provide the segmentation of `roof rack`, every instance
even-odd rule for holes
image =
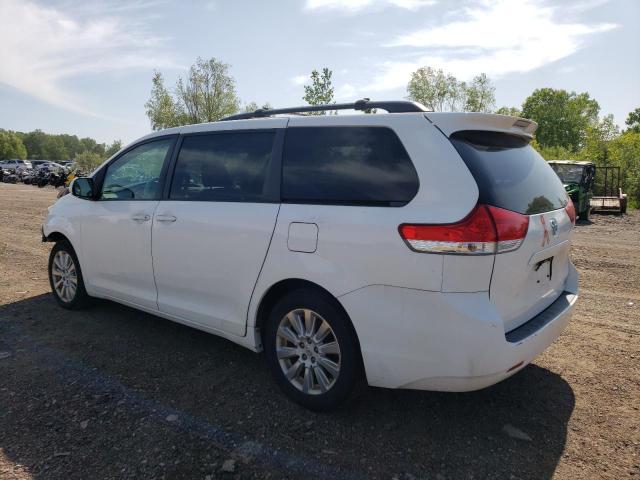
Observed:
[[[242,113],[229,116],[221,119],[221,121],[261,118],[279,114],[316,112],[321,111],[346,110],[357,110],[361,111],[373,109],[380,109],[385,110],[389,113],[425,112],[429,111],[426,107],[419,103],[410,101],[372,101],[368,98],[364,98],[351,103],[347,103],[316,105],[284,108],[278,109],[258,109],[252,112]]]

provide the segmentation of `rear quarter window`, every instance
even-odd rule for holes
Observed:
[[[551,167],[524,138],[499,132],[477,131],[464,131],[452,134],[450,140],[473,175],[479,188],[479,202],[528,215],[532,215],[563,208],[568,202],[565,190],[560,180]]]
[[[402,206],[407,203],[416,195],[419,185],[418,176],[409,156],[397,135],[391,129],[384,127],[292,127],[287,129],[285,140],[283,160],[282,198],[285,203],[320,203],[346,205]]]

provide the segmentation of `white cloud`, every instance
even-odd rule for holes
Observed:
[[[356,87],[349,83],[344,83],[337,88],[335,92],[335,99],[340,102],[345,101],[352,101],[356,100],[357,91]]]
[[[290,80],[293,85],[300,86],[304,84],[307,80],[308,76],[306,75],[297,75]]]
[[[395,6],[406,9],[411,10],[417,10],[423,7],[433,5],[437,2],[434,0],[388,0],[389,3]]]
[[[436,0],[307,0],[305,6],[306,10],[338,10],[350,13],[358,12],[366,8],[375,7],[394,6],[400,8],[414,11],[426,6],[430,6],[436,3]]]
[[[158,2],[146,1],[103,4],[95,4],[95,9],[92,13],[86,3],[77,9],[67,9],[76,12],[74,16],[53,8],[22,0],[3,0],[0,4],[0,18],[5,19],[0,30],[0,82],[46,102],[76,112],[94,115],[83,100],[68,87],[65,82],[81,75],[149,68],[176,67],[162,52],[160,47],[163,42],[161,38],[148,34],[144,26],[131,20],[131,10],[154,5]]]
[[[618,26],[610,24],[563,23],[557,20],[557,8],[543,6],[531,0],[521,0],[517,2],[506,0],[491,1],[483,0],[477,6],[465,9],[463,19],[402,35],[386,46],[424,49],[411,61],[387,61],[380,65],[381,73],[363,90],[377,92],[406,86],[411,72],[425,65],[445,70],[462,79],[468,79],[482,71],[493,77],[516,72],[527,72],[571,55],[584,46],[586,36],[608,31]]]

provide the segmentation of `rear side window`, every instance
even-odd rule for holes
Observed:
[[[177,160],[170,193],[170,199],[177,200],[208,201],[262,201],[268,167],[271,159],[275,133],[271,131],[259,132],[230,132],[189,136],[184,138]]]
[[[560,180],[553,170],[526,140],[520,137],[498,132],[476,131],[455,132],[450,139],[474,177],[480,192],[480,202],[524,214],[531,215],[563,208],[567,203],[566,192]]]
[[[368,205],[401,206],[410,201],[417,194],[419,183],[417,173],[407,153],[395,132],[386,127],[293,127],[287,129],[283,156],[282,201],[293,203],[320,203],[350,205]]]

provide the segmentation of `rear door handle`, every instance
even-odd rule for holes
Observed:
[[[139,213],[141,214],[136,214],[131,217],[132,219],[133,220],[137,222],[145,222],[150,220],[150,216],[151,215]]]
[[[156,220],[160,222],[172,223],[176,221],[177,217],[170,215],[163,214],[159,214],[157,215],[156,216]]]

